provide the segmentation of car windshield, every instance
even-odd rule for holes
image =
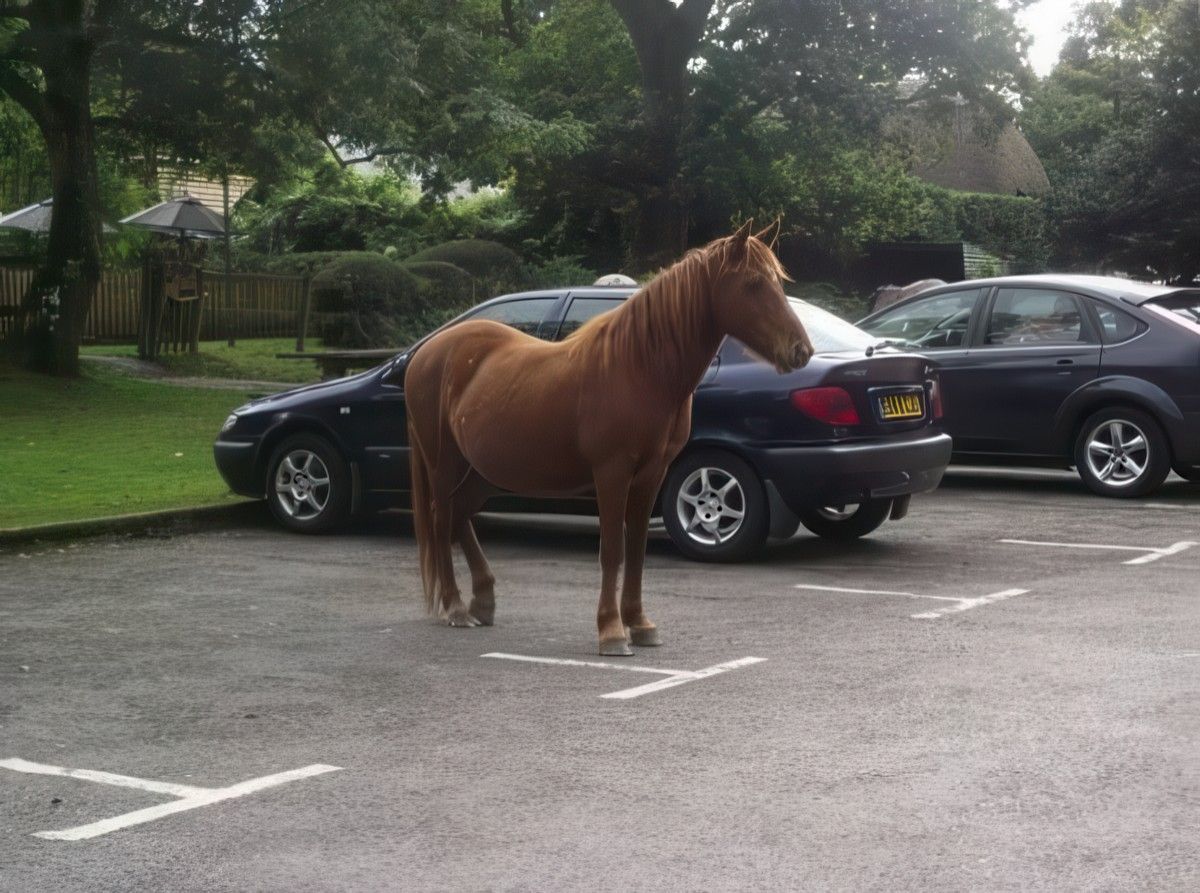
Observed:
[[[849,351],[864,351],[876,343],[875,337],[831,313],[803,300],[789,297],[789,303],[804,326],[813,344],[816,353],[827,353]]]

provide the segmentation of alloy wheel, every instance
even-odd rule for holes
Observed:
[[[1086,461],[1090,472],[1100,481],[1111,487],[1118,488],[1130,486],[1143,476],[1150,461],[1150,447],[1146,434],[1136,425],[1123,419],[1111,419],[1100,423],[1086,437]]]
[[[290,452],[279,462],[275,478],[275,497],[279,505],[288,516],[302,521],[315,518],[325,510],[330,497],[330,474],[325,464],[316,453],[306,449],[297,449]]]
[[[737,478],[720,468],[704,467],[695,470],[682,482],[676,501],[676,513],[681,526],[689,538],[700,544],[712,546],[728,542],[741,529],[746,511],[746,496]]]
[[[830,521],[837,522],[846,521],[854,517],[861,506],[857,503],[849,503],[841,505],[820,506],[816,510],[817,514]]]

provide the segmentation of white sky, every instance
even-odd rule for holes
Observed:
[[[1059,52],[1067,34],[1067,26],[1071,22],[1076,4],[1075,0],[1039,0],[1018,15],[1018,21],[1032,36],[1034,41],[1029,53],[1031,65],[1039,76],[1047,75],[1057,61]]]

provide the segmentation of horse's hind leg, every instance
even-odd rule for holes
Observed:
[[[455,538],[461,547],[472,576],[472,598],[468,611],[469,616],[481,625],[488,626],[493,625],[495,608],[494,577],[476,536],[471,520],[493,489],[473,470],[455,493],[454,511]]]
[[[456,520],[456,497],[459,484],[471,473],[465,459],[460,456],[443,457],[433,478],[433,498],[434,508],[431,533],[437,546],[434,556],[437,585],[437,597],[444,617],[448,625],[456,627],[470,627],[479,625],[478,621],[471,617],[463,601],[457,584],[453,563],[452,543],[456,538],[458,527]]]
[[[468,609],[468,614],[482,626],[491,626],[494,622],[495,606],[494,577],[478,541],[470,519],[461,522],[458,540],[472,575],[472,586],[473,596]]]

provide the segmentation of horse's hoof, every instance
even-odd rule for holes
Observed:
[[[469,612],[469,616],[476,621],[478,625],[489,627],[494,625],[494,607],[485,608],[477,607],[472,607]]]
[[[621,639],[601,641],[599,647],[599,654],[602,656],[632,656],[633,652],[626,640],[622,637]]]
[[[660,633],[658,627],[648,627],[646,628],[630,628],[630,640],[633,645],[647,647],[658,646],[662,644]]]
[[[447,615],[446,622],[448,626],[458,628],[471,628],[481,625],[480,621],[473,617],[464,609],[460,609],[454,611]]]

